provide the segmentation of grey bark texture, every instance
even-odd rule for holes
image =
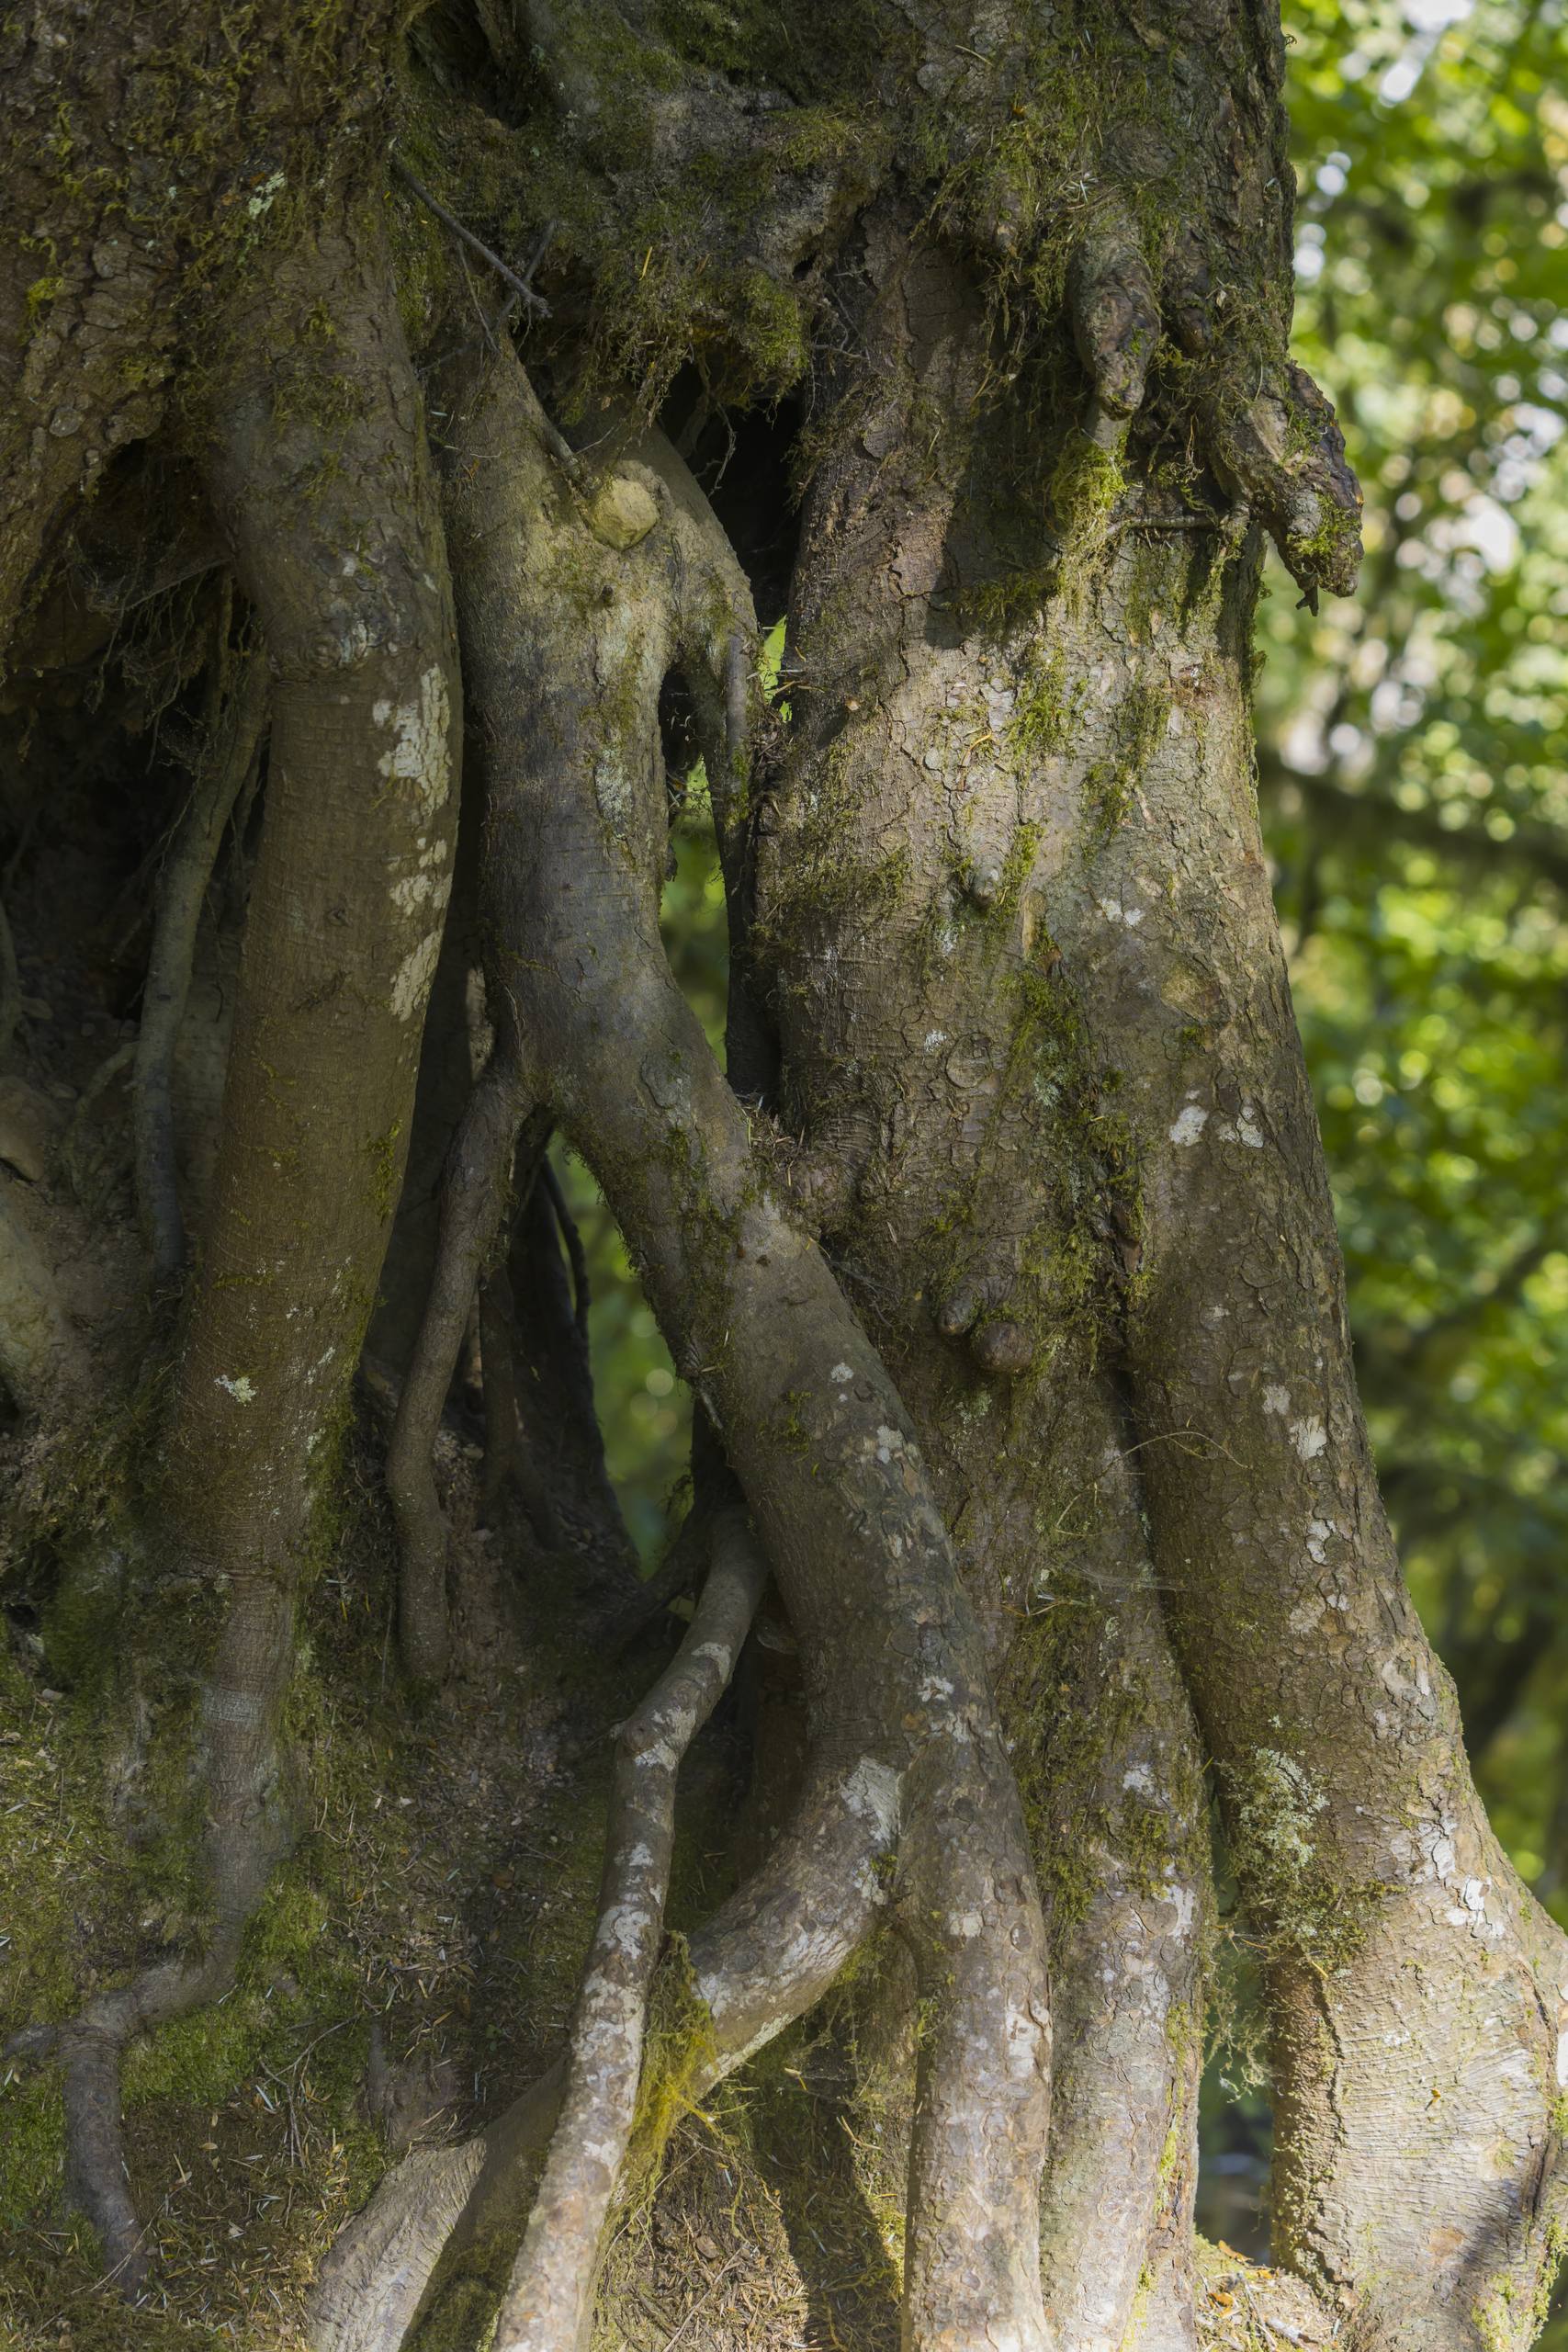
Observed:
[[[162,566],[229,564],[257,642],[164,881],[139,1052],[136,1162],[159,1274],[180,1261],[168,1080],[202,888],[267,701],[271,740],[213,1182],[194,1246],[158,1478],[123,1571],[161,1599],[193,1590],[207,1941],[140,1967],[26,2043],[64,2062],[71,2184],[123,2286],[146,2277],[118,2095],[127,2040],[224,1992],[291,1820],[281,1724],[319,1498],[373,1314],[414,1116],[425,1002],[440,964],[410,1180],[378,1323],[404,1670],[427,1704],[449,1665],[448,1539],[434,1459],[478,1298],[490,1510],[517,1505],[527,1605],[626,1629],[644,1615],[595,1418],[581,1259],[545,1154],[558,1131],[598,1177],[702,1420],[694,1544],[727,1546],[677,1660],[627,1727],[598,1921],[569,2051],[479,2136],[400,2165],[323,2265],[308,2324],[325,2352],[581,2351],[615,2199],[660,2156],[671,2098],[698,2098],[820,1999],[881,1922],[906,1956],[875,1980],[887,2047],[909,2043],[902,2330],[908,2352],[1186,2352],[1193,2344],[1197,2090],[1213,1912],[1206,1767],[1265,1972],[1276,2071],[1278,2247],[1363,2352],[1523,2352],[1560,2243],[1568,1945],[1514,1878],[1474,1795],[1450,1689],[1401,1585],[1356,1396],[1337,1244],[1257,826],[1247,699],[1251,618],[1266,534],[1308,598],[1354,584],[1359,498],[1328,402],[1289,355],[1290,198],[1278,12],[1249,0],[804,8],[757,62],[717,65],[682,12],[626,1],[398,19],[384,8],[152,12],[184,77],[133,73],[130,45],[37,0],[3,34],[17,127],[0,300],[8,464],[0,495],[0,632],[24,670],[67,604],[51,572],[83,493],[166,419],[199,486]],[[799,1655],[808,1733],[797,1788],[762,1791],[756,1868],[685,1944],[662,1941],[679,1756],[731,1675],[766,1571]],[[685,367],[702,379],[694,415],[810,373],[795,448],[802,497],[779,707],[763,702],[751,587],[707,497],[654,419]],[[680,992],[659,929],[669,843],[661,695],[679,686],[713,793],[735,954],[727,1071]],[[443,143],[493,165],[497,210],[563,174],[571,249],[525,374],[482,240],[389,153],[393,119]],[[93,1371],[19,1175],[0,1193],[0,1373],[40,1428],[81,1411]],[[460,757],[467,762],[464,906],[448,927]],[[626,221],[666,223],[636,269]],[[472,1079],[473,966],[489,1035]]]

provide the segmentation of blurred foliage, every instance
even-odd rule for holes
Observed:
[[[1359,595],[1309,617],[1278,565],[1259,630],[1259,782],[1298,1012],[1319,1106],[1348,1268],[1359,1375],[1386,1497],[1417,1604],[1458,1687],[1477,1777],[1503,1840],[1527,1881],[1568,1922],[1568,1227],[1562,1208],[1568,1141],[1568,10],[1522,0],[1312,0],[1287,7],[1298,179],[1296,349],[1335,401],[1367,500],[1367,560]],[[1258,2076],[1231,2051],[1212,2066],[1204,2098],[1204,2226],[1261,2251],[1257,2206],[1268,2143]],[[1568,2352],[1568,2319],[1557,2316],[1543,2342]]]
[[[1259,628],[1259,780],[1297,1004],[1321,1114],[1347,1260],[1360,1376],[1385,1489],[1417,1602],[1458,1684],[1481,1788],[1521,1873],[1568,1924],[1568,1225],[1562,1207],[1568,1146],[1568,10],[1563,0],[1290,0],[1292,122],[1299,178],[1297,352],[1335,400],[1367,499],[1367,560],[1359,594],[1309,616],[1276,565]],[[639,1541],[653,1550],[683,1453],[687,1407],[590,1182],[572,1173],[603,1270],[595,1339],[615,1467]],[[1243,2017],[1205,2088],[1205,2226],[1253,2246],[1268,2123]],[[665,918],[672,956],[711,1032],[722,1019],[723,911],[699,785],[679,822]]]
[[[1561,0],[1317,1],[1292,7],[1293,126],[1299,173],[1297,349],[1335,399],[1367,500],[1367,560],[1359,594],[1309,619],[1279,573],[1261,626],[1260,775],[1297,1005],[1317,1094],[1347,1258],[1359,1366],[1385,1490],[1418,1604],[1458,1683],[1481,1787],[1520,1871],[1568,1922],[1568,1229],[1562,1208],[1568,1145],[1568,13]]]

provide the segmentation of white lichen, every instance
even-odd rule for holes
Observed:
[[[1182,1110],[1168,1129],[1169,1139],[1178,1146],[1190,1147],[1196,1145],[1200,1139],[1210,1116],[1208,1110],[1198,1104],[1189,1103]]]
[[[393,980],[389,1005],[396,1019],[406,1022],[422,1009],[434,977],[440,950],[441,933],[437,930],[425,936],[403,959]]]
[[[434,664],[421,676],[416,698],[397,704],[385,697],[375,704],[372,715],[377,726],[391,729],[394,742],[378,763],[378,772],[390,781],[406,781],[413,786],[423,817],[432,817],[446,804],[452,784],[449,743],[450,712],[445,675]]]

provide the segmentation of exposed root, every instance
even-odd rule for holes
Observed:
[[[220,677],[211,698],[208,747],[183,823],[160,876],[155,922],[135,1054],[134,1146],[138,1203],[157,1279],[165,1282],[180,1272],[186,1247],[175,1163],[173,1082],[175,1057],[188,990],[202,905],[226,824],[257,753],[266,721],[269,684],[265,662],[254,648],[238,655],[239,674],[226,694],[220,688],[228,657],[226,646],[215,657]]]
[[[734,1505],[715,1526],[712,1567],[687,1635],[657,1686],[619,1732],[599,1915],[573,2024],[565,2097],[535,2204],[502,2309],[496,2341],[509,2352],[576,2352],[589,2324],[602,2236],[631,2138],[650,1990],[659,1952],[673,1844],[676,1777],[681,1759],[728,1684],[765,1584],[768,1567]]]
[[[281,260],[262,293],[248,285],[234,328],[281,352],[305,349],[302,318],[326,316],[352,397],[314,496],[299,496],[299,470],[321,447],[249,366],[217,370],[202,447],[210,488],[277,676],[267,808],[250,903],[213,1203],[162,1455],[160,1551],[203,1588],[219,1628],[204,1674],[193,1776],[201,1792],[209,1925],[199,1954],[156,1960],[122,1986],[96,1995],[57,2039],[67,2064],[71,2179],[121,2286],[134,2291],[147,2268],[120,2154],[118,2058],[128,2040],[219,1996],[231,1981],[241,1941],[288,1836],[278,1725],[294,1656],[294,1600],[322,1477],[333,1463],[399,1180],[423,1009],[449,882],[456,672],[442,552],[390,266],[372,206]]]
[[[307,2341],[319,2352],[396,2352],[405,2340],[435,2264],[469,2199],[487,2161],[490,2141],[482,2134],[456,2146],[413,2150],[387,2176],[369,2202],[337,2235],[313,2285],[306,2316]],[[538,2138],[548,2131],[548,2117],[540,2121]]]
[[[149,2267],[143,2232],[130,2199],[124,2152],[119,2086],[120,2058],[129,2041],[220,1996],[231,1984],[243,1932],[289,1839],[274,1732],[290,1661],[290,1605],[265,1586],[251,1585],[234,1595],[202,1700],[202,1746],[207,1804],[206,1849],[212,1912],[206,1949],[199,1958],[159,1961],[122,1986],[96,1996],[70,2024],[21,2038],[16,2054],[37,2058],[57,2054],[63,2064],[67,2178],[70,2194],[99,2235],[107,2278],[131,2297],[145,2288]]]

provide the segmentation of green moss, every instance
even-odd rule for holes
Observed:
[[[1122,456],[1075,429],[1066,435],[1060,451],[1048,492],[1049,511],[1062,546],[1064,574],[1078,583],[1109,543],[1113,518],[1127,489],[1127,476]]]
[[[1114,754],[1091,764],[1083,780],[1082,796],[1085,813],[1084,851],[1090,855],[1105,845],[1134,806],[1145,773],[1162,735],[1170,707],[1169,693],[1141,680],[1132,686],[1116,713]]]
[[[989,911],[993,922],[1009,922],[1017,912],[1025,887],[1032,875],[1044,826],[1028,820],[1018,824],[999,873],[995,899]]]
[[[366,395],[360,383],[347,375],[323,368],[301,365],[289,368],[275,379],[272,392],[273,417],[278,424],[303,424],[324,435],[334,435],[361,421],[366,413]]]
[[[1190,1884],[1205,1869],[1207,1830],[1201,1787],[1184,1763],[1174,1764],[1168,1787],[1146,1793],[1128,1785],[1120,1759],[1130,1736],[1162,1720],[1166,1702],[1126,1650],[1120,1616],[1107,1612],[1095,1584],[1068,1563],[1081,1555],[1075,1541],[1063,1559],[1052,1564],[1043,1603],[1025,1622],[1008,1662],[999,1698],[1015,1749],[1015,1765],[1054,1945],[1087,1917],[1111,1871],[1133,1894],[1146,1899],[1168,1894],[1173,1873]],[[1099,1508],[1093,1487],[1080,1499],[1091,1521]],[[1185,2016],[1175,2014],[1171,2030],[1185,2032]]]
[[[807,1392],[796,1389],[786,1391],[782,1403],[781,1416],[776,1425],[779,1443],[788,1452],[800,1455],[811,1451],[812,1435],[801,1409],[810,1401]]]
[[[1081,680],[1067,681],[1066,659],[1060,647],[1037,642],[1031,651],[1028,666],[1019,687],[1014,710],[1009,724],[1010,740],[1016,752],[1026,758],[1051,754],[1066,748],[1085,693]]]
[[[28,329],[37,324],[63,289],[65,280],[58,276],[44,276],[36,280],[28,288],[25,300]]]
[[[11,2232],[57,2211],[63,2186],[63,2104],[59,2069],[51,2067],[28,2077],[13,2070],[7,2079],[0,2078],[0,2227]]]
[[[719,2061],[711,2012],[696,1986],[683,1937],[671,1937],[654,1989],[645,2041],[644,2059],[625,2178],[624,2199],[635,2199],[650,2192],[675,2126],[711,2084]]]
[[[766,911],[752,933],[759,953],[767,960],[795,959],[811,940],[829,931],[841,940],[846,927],[866,930],[895,918],[909,888],[910,865],[908,848],[901,843],[877,859],[859,863],[849,852],[852,812],[859,785],[852,738],[845,733],[833,744],[807,801],[793,812],[788,858],[779,863],[777,883]]]
[[[400,1172],[400,1157],[399,1147],[402,1133],[402,1121],[396,1120],[380,1135],[370,1139],[365,1148],[371,1168],[370,1201],[378,1219],[384,1223],[389,1220],[396,1207]]]
[[[1322,1818],[1329,1802],[1307,1766],[1279,1748],[1259,1747],[1246,1763],[1221,1768],[1229,1817],[1231,1850],[1248,1911],[1279,1953],[1291,1952],[1325,1974],[1348,1962],[1361,1948],[1380,1890],[1374,1885],[1343,1884],[1324,1854]]]
[[[1483,2352],[1521,2352],[1540,2336],[1549,2319],[1555,2283],[1568,2244],[1568,2232],[1559,2221],[1550,2220],[1542,2231],[1538,2222],[1530,2229],[1540,2248],[1540,2263],[1533,2291],[1527,2301],[1506,2279],[1474,2305],[1472,2314]]]

